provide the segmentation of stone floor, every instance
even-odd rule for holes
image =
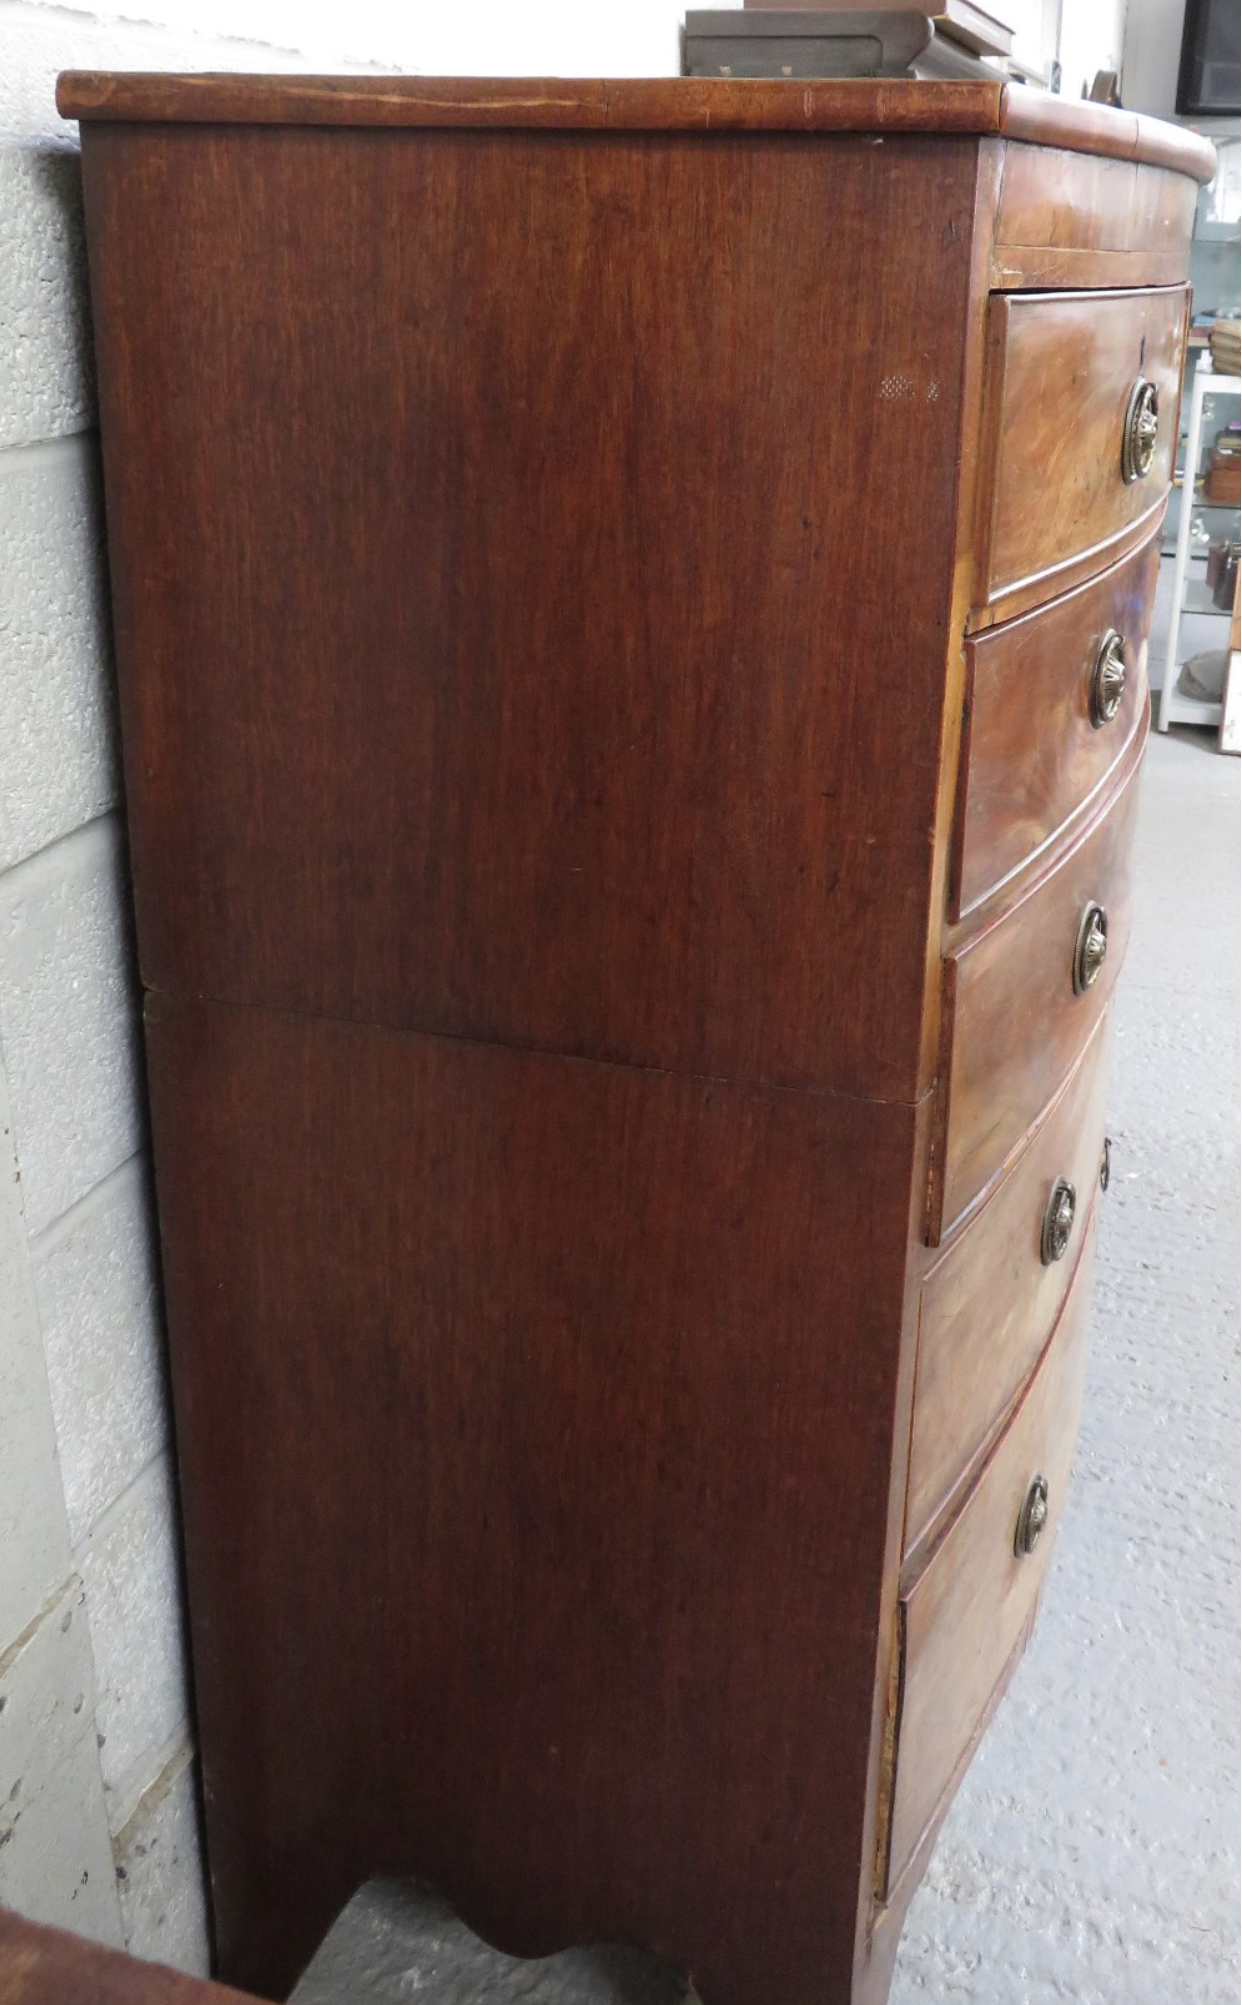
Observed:
[[[1110,1116],[1114,1172],[1100,1227],[1092,1358],[1075,1481],[1037,1634],[956,1801],[906,1925],[891,2005],[1235,2005],[1238,1997],[1239,991],[1239,762],[1219,756],[1205,733],[1153,739],[1145,772],[1133,942],[1117,1009]],[[519,1964],[485,1949],[438,1905],[397,1886],[374,1886],[348,1911],[293,1995],[300,2005],[397,2005],[415,1995],[435,2005],[670,2005],[683,1989],[622,1952],[576,1951],[543,1964]]]

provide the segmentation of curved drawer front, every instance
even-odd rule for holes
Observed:
[[[927,1273],[921,1295],[917,1371],[907,1495],[906,1552],[916,1547],[966,1480],[1044,1348],[1073,1275],[1089,1221],[1102,1166],[1107,1079],[1108,1018],[1100,1023],[1070,1080],[992,1196]]]
[[[1029,606],[1098,571],[1145,534],[1145,520],[1160,506],[1169,484],[1176,438],[1188,295],[1184,286],[1137,292],[996,295],[989,308],[989,415],[993,430],[995,469],[991,494],[984,497],[979,600],[996,619]],[[1133,401],[1144,385],[1154,404],[1155,434],[1149,464],[1142,438],[1143,398]],[[1127,433],[1136,445],[1137,460],[1125,465]]]
[[[1157,166],[1011,141],[1005,147],[1002,185],[996,218],[991,284],[1001,290],[1094,283],[1117,285],[1175,283],[1186,279],[1198,187],[1188,176]],[[1076,278],[1086,265],[1093,277]]]
[[[1031,1130],[1086,1045],[1105,1010],[1123,960],[1131,915],[1131,855],[1137,798],[1137,757],[1120,789],[1075,847],[1011,909],[947,958],[946,1007],[950,1017],[940,1188],[934,1191],[929,1235],[933,1244],[976,1201]],[[1103,960],[1090,964],[1101,930],[1106,937]],[[1084,966],[1089,986],[1079,979]]]
[[[887,1887],[894,1887],[944,1808],[992,1712],[1033,1623],[1073,1462],[1085,1364],[1092,1245],[1087,1241],[1060,1321],[1031,1389],[998,1444],[964,1510],[902,1601],[903,1663]],[[1035,1533],[1039,1518],[1030,1507],[1038,1478],[1046,1485],[1046,1520],[1031,1551],[1018,1550],[1020,1525]]]
[[[968,641],[966,703],[949,913],[954,920],[968,913],[1054,838],[1105,782],[1143,721],[1147,688],[1146,641],[1159,557],[1160,526],[1143,547],[1096,579],[1040,609]]]

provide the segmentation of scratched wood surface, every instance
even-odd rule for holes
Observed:
[[[406,128],[469,128],[643,131],[803,131],[976,133],[998,131],[1005,106],[1004,85],[987,80],[920,83],[895,92],[889,81],[662,79],[554,79],[390,77],[66,72],[59,79],[56,103],[64,116],[89,121],[156,121]]]
[[[630,129],[841,130],[888,134],[914,131],[996,133],[1038,145],[1161,165],[1202,182],[1216,173],[1216,153],[1206,138],[1166,122],[987,80],[959,81],[608,79],[506,79],[69,72],[59,78],[56,103],[63,116],[78,119],[391,125],[494,125]]]
[[[995,214],[991,283],[1001,289],[1173,284],[1187,279],[1197,187],[1193,179],[1168,167],[1011,142],[1005,145],[1003,179]]]

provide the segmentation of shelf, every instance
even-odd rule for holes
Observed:
[[[1189,402],[1181,479],[1174,482],[1180,488],[1176,539],[1171,553],[1174,561],[1169,624],[1165,650],[1166,682],[1160,693],[1156,724],[1163,731],[1171,721],[1211,726],[1220,724],[1223,704],[1181,696],[1174,687],[1185,654],[1179,643],[1182,619],[1206,619],[1228,623],[1233,609],[1217,607],[1205,581],[1206,551],[1191,552],[1191,528],[1196,515],[1219,530],[1237,519],[1242,510],[1232,502],[1210,502],[1195,492],[1204,477],[1203,456],[1218,422],[1214,412],[1209,416],[1205,406],[1219,396],[1242,399],[1242,378],[1213,371],[1206,356],[1185,377]]]
[[[1175,539],[1171,538],[1162,541],[1160,554],[1162,559],[1175,559],[1177,548]],[[1199,551],[1191,561],[1203,564],[1206,556],[1206,552]]]
[[[1222,608],[1213,603],[1212,589],[1208,586],[1204,572],[1207,557],[1203,554],[1191,557],[1184,580],[1180,601],[1182,613],[1197,616],[1214,615],[1220,617],[1230,617],[1232,605]]]
[[[1224,502],[1211,502],[1196,498],[1191,503],[1192,511],[1196,513],[1230,514],[1237,515],[1242,514],[1242,503]],[[1173,486],[1180,496],[1184,495],[1184,483],[1179,479],[1174,479]]]
[[[1163,729],[1171,722],[1213,727],[1219,726],[1223,709],[1223,702],[1189,697],[1174,690],[1168,695],[1167,702],[1162,699],[1162,722],[1159,728]]]

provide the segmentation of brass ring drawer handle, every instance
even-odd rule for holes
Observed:
[[[1072,969],[1074,994],[1081,994],[1093,986],[1098,978],[1106,957],[1108,926],[1106,911],[1097,902],[1088,903],[1081,919],[1075,943]]]
[[[1158,429],[1158,399],[1155,384],[1140,377],[1133,386],[1126,413],[1121,453],[1121,468],[1123,479],[1128,485],[1148,475],[1154,461]]]
[[[1046,1266],[1053,1264],[1064,1257],[1071,1239],[1076,1206],[1076,1193],[1074,1185],[1062,1176],[1054,1183],[1045,1211],[1041,1234],[1041,1263]]]
[[[1116,718],[1121,706],[1127,682],[1127,670],[1124,658],[1124,640],[1120,633],[1110,630],[1105,636],[1098,652],[1092,676],[1090,696],[1090,722],[1097,729]]]
[[[1019,1514],[1014,1541],[1015,1556],[1020,1557],[1032,1554],[1049,1520],[1049,1487],[1047,1478],[1038,1473],[1031,1482]]]

